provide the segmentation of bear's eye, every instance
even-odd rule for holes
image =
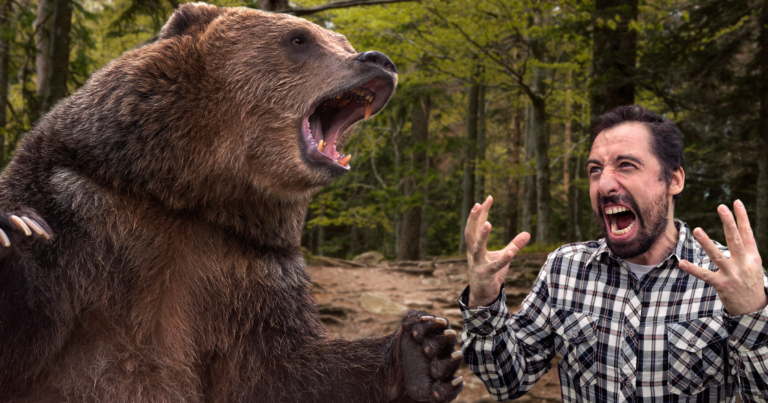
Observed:
[[[306,38],[305,39],[304,35],[296,35],[298,36],[294,36],[291,41],[294,45],[303,45],[307,43]]]

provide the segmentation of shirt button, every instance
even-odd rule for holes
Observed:
[[[486,354],[484,357],[486,361],[493,361],[494,359],[494,357],[490,354]]]
[[[632,329],[627,329],[627,335],[632,338],[635,336],[635,331]]]
[[[489,326],[485,326],[481,329],[486,333],[491,333],[493,329]]]
[[[482,311],[481,316],[484,319],[488,319],[490,316],[491,315],[487,312],[483,312]]]
[[[635,288],[636,291],[640,291],[640,284],[638,283],[636,283],[634,288]]]

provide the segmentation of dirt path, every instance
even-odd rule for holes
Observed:
[[[453,328],[460,332],[462,321],[457,299],[459,294],[467,284],[466,263],[454,262],[400,268],[383,266],[359,268],[309,266],[309,270],[313,278],[314,292],[321,316],[331,332],[337,337],[350,340],[365,337],[379,336],[394,332],[401,318],[396,314],[373,313],[361,306],[362,293],[371,293],[410,308],[417,309],[448,318]],[[506,282],[511,312],[516,312],[544,260],[544,256],[533,255],[525,259],[520,259],[511,270]],[[534,389],[518,401],[525,402],[560,402],[559,385],[556,372],[557,357],[550,371],[537,384]],[[463,403],[494,402],[483,384],[464,364],[459,370],[459,374],[465,377],[465,388],[456,401]],[[410,270],[428,273],[415,274],[395,270]],[[432,266],[434,271],[429,273]]]

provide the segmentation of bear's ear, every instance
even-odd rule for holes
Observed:
[[[199,2],[197,3],[191,3],[181,4],[174,12],[161,30],[159,38],[161,40],[181,35],[193,35],[203,31],[204,27],[219,16],[225,13],[225,9],[204,3]]]

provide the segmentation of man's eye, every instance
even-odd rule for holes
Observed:
[[[590,167],[588,171],[590,176],[592,174],[601,172],[601,168],[599,167]]]
[[[629,168],[634,168],[635,166],[634,164],[627,162],[622,162],[619,167],[622,168],[631,167]]]

